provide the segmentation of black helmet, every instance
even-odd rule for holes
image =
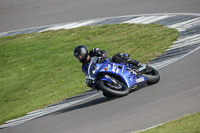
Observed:
[[[87,47],[83,45],[81,45],[77,46],[74,50],[74,55],[79,61],[83,63],[84,62],[86,61],[88,54],[88,48]]]

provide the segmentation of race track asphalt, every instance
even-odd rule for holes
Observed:
[[[129,15],[141,14],[164,13],[200,13],[200,0],[14,0],[0,0],[0,32],[4,32],[22,29],[54,24],[61,23],[91,19],[106,17],[120,16]]]

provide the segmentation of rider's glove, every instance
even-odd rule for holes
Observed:
[[[106,57],[99,57],[98,61],[96,62],[100,63],[103,63],[106,59]]]

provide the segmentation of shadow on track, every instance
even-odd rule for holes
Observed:
[[[114,100],[121,98],[119,97],[109,98],[102,96],[103,97],[99,97],[95,99],[93,99],[89,101],[83,103],[83,102],[78,103],[78,106],[77,104],[75,105],[70,106],[72,107],[67,107],[58,111],[52,113],[49,115],[55,115],[69,112],[80,109],[85,108],[96,105],[103,103],[104,103]],[[133,90],[130,90],[130,93],[132,93],[141,89],[145,87],[140,87]]]
[[[118,98],[112,98],[100,97],[95,99],[94,99],[90,101],[88,101],[84,103],[78,103],[80,104],[73,106],[72,104],[72,107],[68,107],[64,109],[57,111],[51,114],[51,115],[55,115],[64,113],[72,111],[79,109],[85,108],[96,105],[107,102],[117,99]]]

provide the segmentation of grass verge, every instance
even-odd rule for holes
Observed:
[[[197,113],[189,115],[186,115],[176,120],[172,121],[169,122],[165,124],[152,129],[141,132],[139,133],[199,133],[200,131],[200,112],[197,112]]]
[[[117,24],[115,25],[89,26],[67,30],[49,31],[41,33],[26,34],[0,38],[0,95],[0,124],[2,124],[6,121],[11,119],[25,115],[27,112],[42,108],[46,105],[57,102],[69,97],[82,93],[88,89],[84,83],[84,75],[81,70],[81,64],[73,57],[73,51],[76,46],[82,44],[86,45],[90,49],[96,47],[108,51],[108,57],[120,52],[131,54],[131,57],[136,59],[144,63],[162,53],[178,38],[178,33],[176,30],[154,24],[147,25],[137,24]]]

